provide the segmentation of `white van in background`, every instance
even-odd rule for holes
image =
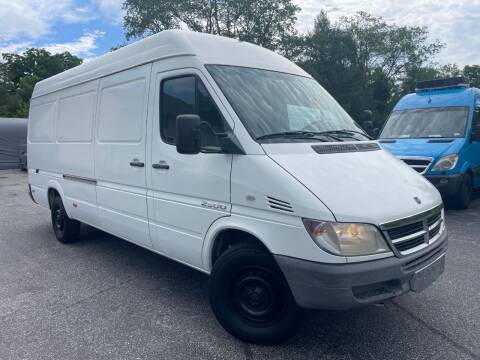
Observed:
[[[294,333],[302,318],[302,308],[343,309],[380,302],[411,290],[420,292],[443,272],[447,242],[441,195],[428,181],[372,141],[311,76],[286,59],[264,48],[231,39],[185,31],[165,31],[38,83],[32,96],[28,136],[29,184],[33,201],[50,209],[55,236],[62,242],[72,242],[78,238],[81,223],[86,223],[206,273],[210,274],[210,302],[217,319],[230,333],[248,342],[271,343],[282,341]]]

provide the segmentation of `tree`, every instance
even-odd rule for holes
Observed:
[[[359,114],[363,106],[364,101],[362,93],[365,81],[365,75],[358,65],[358,61],[355,41],[351,35],[332,24],[325,12],[321,12],[315,20],[313,31],[305,37],[304,51],[298,64],[302,67],[330,92],[335,99],[351,114]]]
[[[58,54],[52,54],[43,49],[30,48],[22,54],[2,54],[3,62],[0,62],[0,116],[24,117],[28,116],[29,103],[35,84],[39,81],[45,79],[75,66],[81,64],[82,60],[66,52]]]
[[[126,11],[124,22],[127,40],[153,34],[164,30],[180,28],[184,26],[191,30],[230,37],[254,43],[267,48],[284,52],[288,51],[287,46],[292,44],[292,36],[296,35],[295,24],[297,19],[296,14],[301,9],[290,0],[200,0],[196,1],[184,0],[171,1],[167,0],[126,0],[123,6]]]
[[[375,17],[364,12],[359,12],[351,17],[343,17],[334,23],[329,20],[327,13],[321,12],[316,19],[313,31],[305,37],[305,48],[298,64],[312,74],[339,102],[353,118],[359,119],[362,110],[368,108],[373,109],[374,119],[379,126],[386,118],[399,94],[403,93],[403,86],[417,70],[429,64],[430,58],[438,53],[443,46],[439,41],[429,42],[427,28],[412,26],[399,26],[387,23],[380,17]]]
[[[480,65],[474,65],[468,66],[469,65],[465,66],[463,70],[463,74],[469,81],[471,86],[475,87],[480,88]]]

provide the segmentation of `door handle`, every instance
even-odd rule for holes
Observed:
[[[171,167],[164,161],[160,161],[157,163],[152,164],[152,167],[155,169],[163,169],[167,170]]]
[[[134,159],[130,162],[130,166],[135,167],[144,167],[144,163],[138,160],[139,159]]]

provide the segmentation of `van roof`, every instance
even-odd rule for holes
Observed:
[[[472,107],[476,96],[480,96],[480,90],[473,88],[458,88],[454,89],[434,90],[409,94],[403,97],[396,105],[393,111],[412,109],[443,107],[464,106]]]
[[[285,58],[271,51],[253,44],[229,38],[209,34],[180,30],[167,30],[151,36],[89,61],[83,64],[37,83],[34,90],[32,98],[40,96],[88,81],[97,79],[123,70],[154,61],[179,56],[195,56],[204,64],[218,64],[242,66],[266,69],[311,77],[299,67]]]

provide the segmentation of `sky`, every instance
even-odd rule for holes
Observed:
[[[109,51],[114,46],[124,43],[122,0],[0,0],[0,53],[9,52],[20,53],[28,47],[42,47],[53,53],[68,51],[82,58],[94,58]],[[446,44],[446,48],[441,52],[435,61],[441,64],[456,63],[461,66],[480,63],[480,0],[328,0],[293,0],[303,9],[298,15],[297,29],[301,32],[306,32],[312,29],[315,16],[322,10],[326,10],[331,18],[335,20],[342,16],[351,15],[358,11],[366,11],[376,16],[382,16],[385,20],[401,25],[409,25],[428,26],[431,40],[437,39]]]

